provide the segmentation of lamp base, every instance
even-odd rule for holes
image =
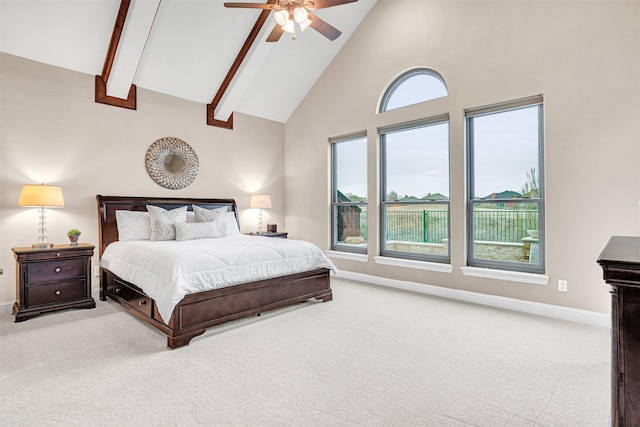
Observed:
[[[41,243],[36,243],[32,244],[32,248],[35,249],[50,249],[53,247],[53,243],[45,242],[39,242]]]

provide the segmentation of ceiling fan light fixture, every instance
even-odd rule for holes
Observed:
[[[306,8],[302,7],[296,7],[293,12],[294,19],[296,23],[300,24],[300,25],[308,20],[308,12]]]
[[[289,12],[285,9],[277,11],[274,14],[274,18],[277,24],[284,28],[286,24],[289,17]]]
[[[303,31],[310,26],[312,22],[311,20],[307,18],[305,22],[299,23],[299,25],[301,29],[301,31]]]
[[[295,30],[294,21],[291,19],[287,19],[284,25],[282,28],[284,31],[293,34],[295,34]]]
[[[359,1],[360,0],[270,0],[266,3],[257,3],[225,2],[224,6],[230,8],[260,9],[268,13],[272,11],[277,25],[274,26],[266,40],[268,42],[273,42],[278,41],[284,32],[292,34],[294,41],[296,38],[296,24],[300,25],[300,30],[305,31],[309,26],[323,36],[332,41],[336,39],[342,34],[341,31],[319,17],[310,13],[316,9],[320,9],[338,6]],[[264,23],[260,20],[260,26]]]

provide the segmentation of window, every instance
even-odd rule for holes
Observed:
[[[439,262],[449,262],[449,115],[445,115],[380,129],[381,154],[381,255],[402,258],[427,260]]]
[[[379,110],[379,112],[383,112],[434,99],[447,96],[448,92],[444,80],[440,74],[433,70],[425,68],[417,68],[404,73],[397,78],[390,84],[382,98]]]
[[[541,95],[502,104],[465,111],[467,126],[468,154],[468,265],[537,273],[544,273],[544,241],[543,128],[543,100]]]
[[[346,137],[330,140],[332,153],[332,250],[338,250],[363,253],[367,253],[367,138],[363,133]]]

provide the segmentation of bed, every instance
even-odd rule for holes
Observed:
[[[102,265],[103,256],[109,245],[119,240],[116,218],[116,211],[147,212],[147,204],[170,210],[186,205],[191,212],[193,205],[210,210],[227,210],[234,214],[233,218],[237,223],[237,207],[234,199],[184,198],[153,198],[118,196],[105,196],[97,195],[99,222],[99,255],[101,260],[100,275],[100,298],[103,302],[108,298],[118,303],[129,312],[167,335],[167,346],[172,349],[188,345],[191,339],[203,333],[209,327],[230,321],[259,314],[269,310],[314,299],[326,302],[332,300],[332,291],[330,285],[330,267],[314,268],[313,270],[254,280],[229,286],[186,294],[175,306],[169,314],[165,311],[165,319],[161,314],[160,305],[139,286],[118,276]],[[272,238],[240,236],[238,240],[254,239],[258,242],[277,240]]]

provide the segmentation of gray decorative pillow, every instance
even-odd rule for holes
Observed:
[[[214,209],[207,209],[196,205],[192,205],[193,210],[195,214],[195,222],[203,222],[214,221],[221,217],[229,208],[225,207]]]
[[[222,237],[224,236],[221,232],[220,222],[216,221],[207,221],[209,222],[185,223],[175,223],[176,235],[176,240],[180,241]]]
[[[150,216],[151,234],[151,241],[158,241],[175,240],[176,234],[174,223],[186,223],[186,218],[187,206],[184,206],[170,210],[165,209],[157,206],[147,205],[147,210]]]

